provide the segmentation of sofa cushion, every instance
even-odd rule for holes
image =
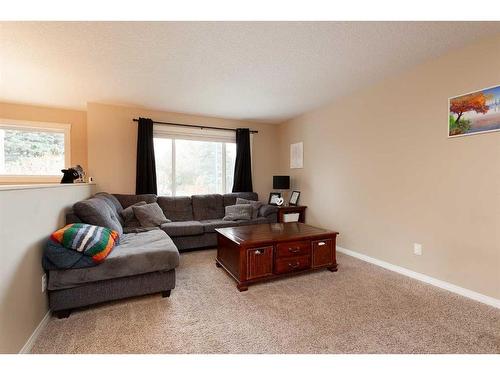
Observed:
[[[261,217],[266,217],[275,214],[277,214],[278,210],[278,207],[274,205],[264,204],[260,207],[258,216]]]
[[[258,201],[258,194],[253,192],[235,192],[237,193],[232,193],[224,194],[223,197],[223,205],[225,206],[234,205],[236,204],[236,200],[237,198],[241,198],[253,201]]]
[[[133,194],[113,194],[117,199],[120,203],[124,209],[137,203],[141,201],[145,201],[147,203],[153,203],[157,201],[157,196],[154,194],[141,194],[137,195]]]
[[[75,203],[73,206],[73,210],[78,217],[85,223],[108,228],[115,231],[120,235],[123,233],[123,228],[119,219],[113,210],[105,200],[97,198],[92,198]]]
[[[250,204],[238,204],[234,205],[225,207],[225,215],[223,220],[227,221],[246,220],[252,220],[252,215],[253,209]]]
[[[94,195],[94,198],[101,199],[109,205],[109,206],[115,214],[119,221],[122,226],[124,225],[124,222],[120,214],[123,210],[122,206],[116,198],[110,194],[105,192],[99,192]]]
[[[159,226],[164,223],[171,222],[165,216],[162,210],[156,202],[144,205],[134,205],[132,206],[135,216],[143,228],[144,227],[150,227]]]
[[[162,209],[166,217],[172,221],[191,221],[194,219],[193,214],[193,209],[191,197],[172,197],[158,196],[157,202]]]
[[[123,226],[128,228],[135,227],[140,227],[140,224],[135,215],[133,209],[134,206],[140,206],[148,204],[144,201],[142,201],[137,203],[122,210],[122,211],[120,215],[122,218],[124,222]]]
[[[211,194],[207,195],[192,195],[193,212],[194,220],[222,219],[225,215],[225,212],[223,203],[223,199],[222,195],[216,194]]]
[[[247,221],[239,221],[240,225],[251,225],[258,224],[271,223],[275,221],[273,220],[272,220],[268,217],[258,217],[258,218]]]
[[[264,204],[262,202],[249,200],[238,197],[236,200],[236,205],[243,204],[250,204],[252,207],[252,219],[256,219],[258,216],[260,207]]]
[[[122,205],[121,204],[116,197],[111,194],[104,192],[99,192],[94,195],[95,198],[97,198],[105,200],[115,212],[118,216],[120,214],[123,209]]]
[[[198,221],[179,221],[177,222],[171,222],[163,224],[159,227],[163,230],[171,237],[181,236],[198,235],[203,234],[204,230],[203,229],[203,225]]]
[[[160,230],[153,230],[148,232],[128,234],[124,234],[120,239],[120,245],[114,249],[104,262],[94,267],[78,269],[62,270],[53,270],[49,271],[49,290],[64,289],[77,286],[85,283],[136,275],[158,271],[167,271],[173,269],[179,265],[179,253],[171,238]]]
[[[220,219],[210,219],[208,220],[202,220],[201,223],[203,227],[205,233],[211,233],[215,232],[215,229],[218,228],[234,227],[239,226],[239,225],[237,221],[228,221]]]

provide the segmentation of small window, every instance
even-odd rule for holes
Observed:
[[[11,120],[0,120],[0,182],[24,182],[32,180],[39,181],[50,181],[60,178],[62,170],[70,165],[70,124],[23,122]]]

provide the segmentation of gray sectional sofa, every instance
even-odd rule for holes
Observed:
[[[48,271],[48,284],[49,306],[60,318],[69,316],[72,309],[112,300],[161,292],[165,298],[175,286],[175,269],[179,263],[179,251],[215,247],[217,243],[215,228],[277,222],[277,207],[265,204],[261,206],[257,218],[241,221],[223,221],[226,206],[235,204],[237,197],[252,200],[258,200],[257,193],[234,193],[222,195],[195,195],[191,197],[167,197],[150,194],[134,195],[97,193],[93,198],[76,203],[66,215],[66,223],[84,222],[117,230],[120,235],[120,242],[104,262],[94,267],[86,268]],[[125,227],[121,212],[128,207],[142,201],[149,203],[157,202],[165,215],[171,222],[163,224],[159,227],[143,228],[138,225]]]

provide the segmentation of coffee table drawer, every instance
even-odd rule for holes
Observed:
[[[273,249],[272,245],[267,247],[247,249],[247,279],[253,279],[266,276],[272,275],[273,257]]]
[[[275,264],[275,274],[281,274],[288,273],[302,270],[309,269],[311,265],[311,257],[308,255],[304,256],[300,256],[291,258],[286,258],[276,259]]]
[[[278,258],[285,257],[297,256],[310,255],[311,253],[311,241],[294,241],[296,242],[291,242],[279,243],[276,245],[277,255]]]

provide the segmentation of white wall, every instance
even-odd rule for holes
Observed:
[[[64,215],[67,208],[77,201],[87,198],[92,194],[93,185],[85,184],[73,184],[71,185],[55,185],[36,188],[32,186],[28,189],[19,189],[14,187],[0,186],[0,334],[0,353],[17,353],[21,349],[48,311],[46,294],[41,292],[41,279],[43,272],[41,265],[41,257],[44,244],[51,233],[64,225]]]

